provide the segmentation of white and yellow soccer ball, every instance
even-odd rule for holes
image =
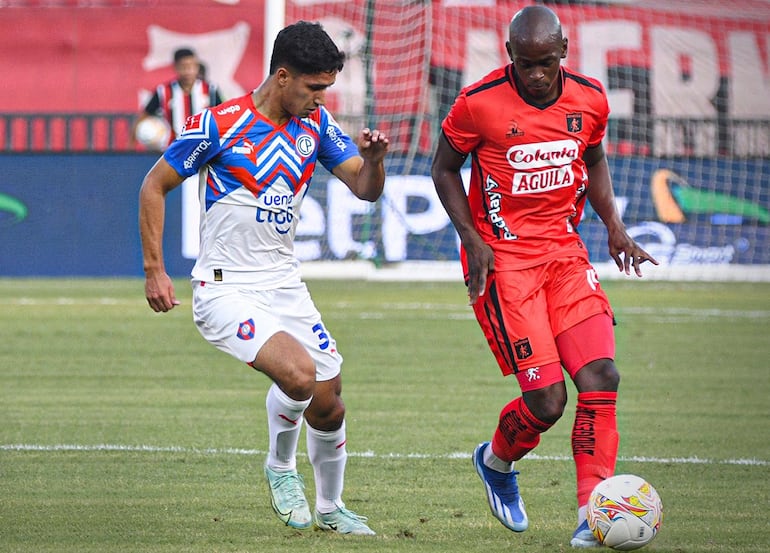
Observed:
[[[162,118],[155,116],[151,116],[143,119],[138,123],[135,133],[136,140],[148,149],[156,151],[163,151],[167,147],[171,134],[171,128],[167,121]]]
[[[662,524],[663,512],[662,502],[655,488],[644,479],[636,475],[622,474],[607,478],[596,486],[590,495],[587,507],[587,520],[589,527],[601,544],[616,550],[627,551],[638,549],[651,542],[657,534]]]

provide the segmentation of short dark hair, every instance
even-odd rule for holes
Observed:
[[[174,64],[178,64],[180,60],[187,57],[196,56],[195,52],[189,48],[178,48],[174,53]]]
[[[274,74],[277,69],[283,66],[301,74],[307,74],[328,73],[342,70],[345,59],[345,53],[340,51],[332,40],[319,23],[313,23],[305,21],[299,21],[286,27],[279,32],[274,42],[270,65],[270,75]]]

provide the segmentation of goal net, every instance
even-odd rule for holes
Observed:
[[[601,2],[559,1],[547,2],[559,15],[570,46],[564,65],[604,82],[612,113],[605,141],[618,205],[631,235],[662,263],[646,272],[665,278],[770,280],[770,4],[762,0],[711,1],[703,0],[618,0]],[[349,0],[339,1],[287,0],[285,22],[300,20],[320,21],[349,58],[329,96],[329,107],[350,135],[366,125],[381,128],[391,137],[391,153],[387,160],[388,180],[383,198],[374,205],[358,201],[331,175],[317,175],[298,230],[297,252],[304,261],[353,259],[367,260],[377,267],[411,266],[438,267],[441,274],[458,259],[458,244],[455,232],[437,198],[430,176],[430,161],[441,123],[459,89],[509,61],[504,46],[511,15],[530,2],[482,0],[444,1]],[[609,262],[605,228],[589,208],[579,230],[598,269]]]

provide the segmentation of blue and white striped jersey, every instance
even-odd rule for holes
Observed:
[[[177,140],[163,153],[166,160],[183,178],[199,173],[200,225],[200,253],[192,272],[193,280],[248,284],[259,289],[270,289],[298,276],[298,262],[294,256],[293,245],[301,205],[310,184],[317,161],[329,170],[359,153],[350,136],[344,133],[327,110],[321,107],[303,119],[292,117],[285,125],[277,126],[257,111],[249,94],[205,110],[189,118]]]

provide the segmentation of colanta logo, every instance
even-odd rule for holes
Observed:
[[[17,223],[23,221],[28,216],[28,208],[23,202],[9,195],[0,193],[0,220],[9,219],[11,223]]]

